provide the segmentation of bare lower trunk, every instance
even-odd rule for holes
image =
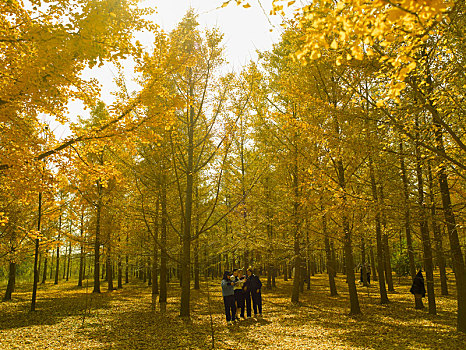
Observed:
[[[161,224],[161,235],[160,239],[161,247],[160,272],[160,283],[159,300],[160,308],[162,312],[166,310],[167,296],[167,260],[168,258],[166,250],[167,244],[167,221],[168,216],[167,211],[166,184],[166,180],[165,175],[162,175],[161,196],[161,207],[162,211]]]
[[[330,292],[331,296],[335,296],[338,295],[336,287],[335,278],[335,270],[334,272],[335,265],[332,258],[332,254],[331,250],[330,241],[328,236],[327,227],[326,214],[325,216],[325,212],[322,216],[322,226],[324,237],[325,248],[326,254],[327,266],[326,264],[329,281]]]
[[[44,284],[46,282],[48,270],[47,272],[48,258],[49,251],[47,250],[44,255],[45,255],[43,269],[42,279],[41,284]]]
[[[404,143],[400,142],[400,151],[401,173],[403,183],[404,213],[404,218],[405,230],[407,246],[407,251],[409,263],[409,269],[412,280],[414,280],[416,273],[414,254],[411,231],[411,220],[410,209],[409,196],[408,181],[407,177],[405,164],[403,150],[403,144]]]
[[[375,223],[376,235],[377,259],[377,267],[380,296],[380,304],[387,304],[389,301],[385,284],[384,264],[383,253],[383,244],[382,239],[381,224],[377,186],[371,157],[369,159],[369,165],[371,184],[373,198],[376,205]]]
[[[430,208],[430,216],[431,220],[436,252],[436,261],[439,268],[440,279],[441,283],[441,295],[448,295],[448,290],[446,272],[446,264],[443,249],[442,236],[438,222],[436,208],[434,188],[432,171],[430,161],[428,161],[428,172],[429,186]]]
[[[418,143],[416,141],[416,169],[417,179],[418,195],[419,217],[419,221],[421,237],[423,249],[424,266],[426,277],[428,303],[429,313],[435,315],[436,313],[436,307],[434,287],[432,253],[426,213],[426,204],[424,200],[424,183],[422,167],[422,158],[420,152]],[[416,139],[419,139],[419,135],[416,131]],[[416,118],[416,127],[418,127],[417,120]]]
[[[15,289],[16,273],[16,264],[15,262],[9,262],[9,267],[8,282],[4,298],[3,299],[4,301],[8,301],[12,299],[12,293],[13,293]]]

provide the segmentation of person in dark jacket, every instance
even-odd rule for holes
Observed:
[[[247,271],[248,276],[250,280],[250,284],[251,294],[253,304],[254,316],[258,316],[257,315],[258,312],[261,317],[262,315],[262,301],[261,292],[262,284],[258,276],[256,276],[253,272],[251,268],[250,267]]]
[[[413,281],[410,291],[415,297],[415,308],[418,309],[423,309],[424,307],[422,300],[423,297],[425,297],[426,292],[423,275],[422,274],[422,269],[420,269]]]
[[[236,309],[234,293],[234,286],[235,282],[230,279],[230,272],[226,271],[225,270],[222,280],[221,284],[222,288],[222,294],[224,302],[225,309],[225,313],[227,324],[231,324],[232,321],[235,321],[236,317]]]
[[[251,317],[252,313],[251,300],[251,279],[248,272],[247,273],[246,279],[243,285],[243,296],[245,301],[247,317]]]

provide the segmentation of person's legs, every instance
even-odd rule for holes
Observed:
[[[230,306],[230,302],[228,296],[224,296],[223,298],[224,302],[225,312],[226,320],[227,322],[231,321]]]
[[[240,308],[240,301],[242,294],[242,290],[240,290],[236,289],[234,292],[235,303],[236,309],[236,311],[235,315],[237,319],[238,317],[237,313]]]
[[[260,315],[262,315],[262,301],[261,292],[259,292],[258,294],[257,292],[258,301],[257,299],[258,310]]]
[[[257,293],[254,291],[251,292],[253,307],[255,317],[257,314]]]
[[[243,292],[241,291],[239,294],[239,301],[240,313],[240,317],[244,318],[245,305],[245,301]]]
[[[235,321],[236,319],[236,310],[235,299],[234,295],[232,295],[230,300],[230,304],[232,317],[232,321]]]
[[[251,305],[251,294],[252,293],[248,292],[244,294],[245,301],[246,303],[246,307],[247,317],[251,317],[251,310],[252,312]]]

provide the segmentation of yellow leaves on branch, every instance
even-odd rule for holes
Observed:
[[[360,60],[364,58],[363,50],[369,56],[374,55],[374,50],[368,48],[376,43],[384,49],[396,45],[401,55],[408,50],[409,44],[405,49],[398,47],[401,43],[410,43],[416,39],[418,45],[429,38],[426,34],[432,25],[446,16],[445,12],[451,4],[447,1],[437,0],[405,0],[396,5],[392,5],[382,0],[369,2],[361,0],[341,0],[336,3],[329,0],[316,0],[310,5],[303,8],[297,27],[303,31],[303,42],[301,48],[296,53],[296,58],[304,63],[308,59],[316,59],[321,56],[314,52],[328,49],[337,50],[345,50],[351,54],[346,58]],[[341,64],[341,57],[338,62]]]
[[[5,214],[4,212],[0,212],[0,226],[5,226],[8,222],[8,218]]]

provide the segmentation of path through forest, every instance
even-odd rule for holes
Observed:
[[[215,281],[202,282],[200,291],[193,291],[193,315],[190,321],[184,321],[177,316],[179,311],[179,284],[170,284],[169,305],[165,316],[151,310],[150,288],[138,282],[127,285],[121,290],[99,294],[86,294],[86,288],[78,289],[72,281],[56,286],[48,284],[39,289],[36,313],[29,313],[30,291],[29,285],[19,285],[13,301],[0,303],[0,349],[211,349],[211,327],[206,286],[209,285],[215,342],[215,349],[452,349],[464,349],[466,335],[456,332],[456,302],[454,296],[438,297],[438,316],[431,316],[425,311],[414,310],[407,279],[402,280],[395,286],[398,293],[389,295],[391,302],[389,306],[379,306],[376,283],[368,288],[358,287],[363,315],[353,318],[346,316],[349,311],[344,278],[338,275],[337,282],[341,296],[329,297],[326,275],[312,277],[311,290],[305,290],[300,306],[291,306],[290,298],[291,283],[279,280],[277,289],[263,292],[264,306],[264,317],[260,319],[249,319],[228,327],[225,323],[219,283]],[[82,321],[86,305],[92,309]]]

